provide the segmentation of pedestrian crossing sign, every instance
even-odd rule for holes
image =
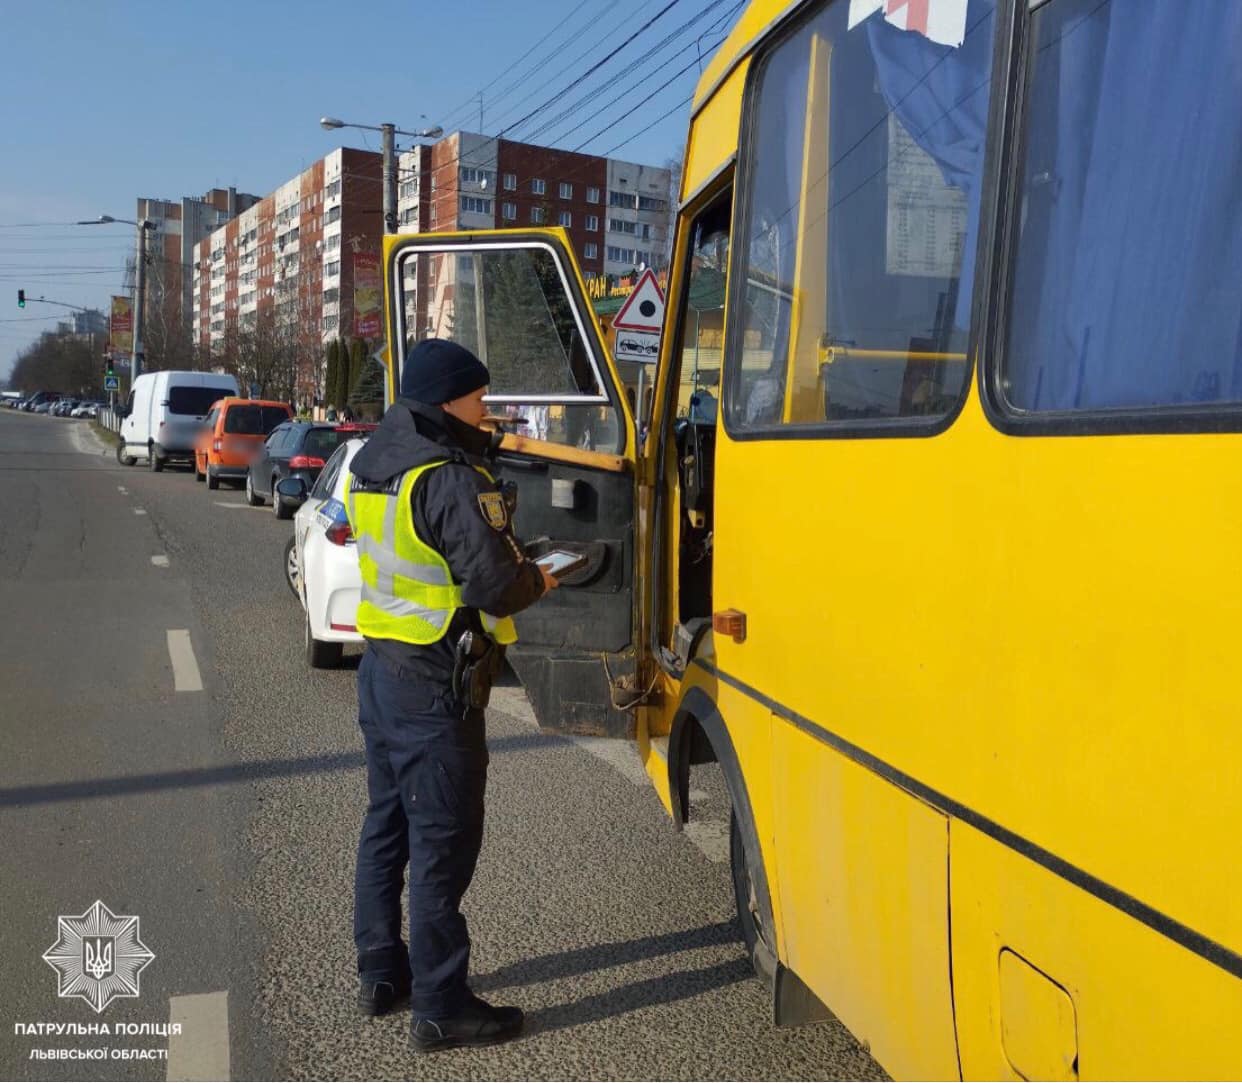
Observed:
[[[104,381],[104,390],[109,391],[117,391],[120,389],[119,378],[115,375],[106,375]]]

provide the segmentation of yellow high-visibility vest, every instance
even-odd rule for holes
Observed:
[[[354,491],[352,475],[345,480],[346,511],[357,546],[362,585],[356,621],[357,630],[366,637],[390,639],[425,646],[441,640],[462,602],[462,588],[454,583],[446,558],[419,537],[414,527],[411,494],[422,475],[450,460],[440,460],[416,467],[394,478],[383,491]],[[511,644],[518,638],[512,618],[497,618],[480,613],[485,631],[500,644]],[[488,471],[475,467],[491,481]]]

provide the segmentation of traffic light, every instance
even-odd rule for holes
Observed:
[[[18,289],[18,308],[25,308],[26,304],[25,293],[24,289]]]

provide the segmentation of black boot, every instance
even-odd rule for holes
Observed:
[[[483,1046],[499,1044],[516,1038],[522,1032],[524,1013],[516,1007],[493,1007],[473,993],[461,1012],[450,1018],[415,1018],[412,1025],[411,1046],[415,1052],[427,1052],[464,1046]]]
[[[387,981],[361,982],[357,998],[358,1009],[362,1015],[370,1017],[385,1015],[392,1011],[408,1005],[410,990],[408,978],[403,984]]]

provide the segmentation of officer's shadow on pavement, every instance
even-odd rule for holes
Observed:
[[[527,1034],[584,1025],[642,1008],[694,997],[755,976],[752,967],[742,954],[735,923],[723,922],[690,930],[592,946],[530,959],[472,978],[471,984],[476,992],[566,978],[683,951],[737,943],[739,951],[737,959],[699,969],[676,971],[637,981],[573,1001],[530,1012],[525,1019]]]

